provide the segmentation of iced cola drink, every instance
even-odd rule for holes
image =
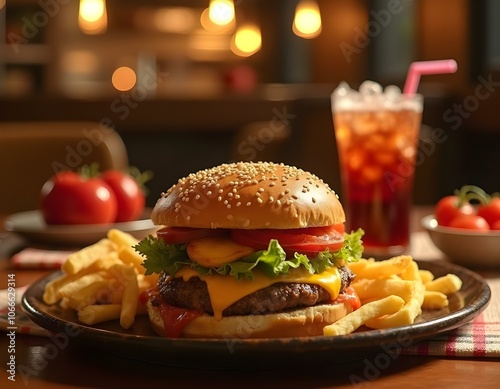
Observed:
[[[410,211],[414,178],[415,158],[417,149],[423,102],[422,95],[402,95],[398,87],[390,86],[383,90],[381,85],[366,80],[360,87],[359,92],[351,89],[347,84],[341,83],[332,95],[332,107],[335,133],[340,163],[342,186],[342,202],[346,211],[347,223],[347,230],[362,228],[365,232],[363,239],[366,254],[373,256],[403,253],[409,246]]]

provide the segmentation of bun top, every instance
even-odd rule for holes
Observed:
[[[284,229],[325,226],[335,224],[344,223],[345,219],[344,211],[336,193],[325,183],[313,174],[292,166],[267,162],[239,162],[230,164],[223,164],[213,168],[199,171],[181,179],[159,198],[153,210],[151,218],[154,224],[172,227],[260,229],[261,228]]]

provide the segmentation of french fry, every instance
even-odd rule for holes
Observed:
[[[131,266],[124,265],[124,275],[125,285],[123,295],[122,303],[122,307],[120,315],[120,324],[123,328],[128,329],[133,323],[135,319],[139,297],[139,290],[137,278],[134,270]]]
[[[145,274],[145,269],[142,265],[144,258],[131,247],[129,246],[122,246],[118,252],[118,256],[121,261],[126,264],[131,265],[136,269],[138,274]]]
[[[418,264],[414,261],[412,260],[410,264],[400,275],[400,277],[404,280],[408,280],[422,282],[422,279],[419,271]]]
[[[431,272],[432,271],[419,269],[419,274],[421,279],[424,284],[426,284],[434,279],[434,274]]]
[[[355,290],[361,300],[374,299],[378,299],[393,295],[398,295],[405,301],[409,301],[415,293],[415,281],[407,281],[399,279],[387,278],[382,279],[363,279],[352,283],[352,286]]]
[[[105,271],[100,271],[96,273],[92,273],[85,275],[70,283],[65,284],[64,286],[59,289],[60,294],[64,297],[70,297],[79,291],[83,288],[91,284],[96,282],[105,281],[109,279],[109,274]]]
[[[435,291],[425,291],[423,305],[422,303],[422,308],[427,309],[441,309],[447,307],[449,303],[447,296],[443,293]]]
[[[88,305],[94,305],[98,300],[98,295],[104,293],[110,293],[109,288],[109,280],[103,281],[94,282],[82,288],[68,297],[69,301],[69,306],[75,310],[79,310],[83,308]]]
[[[93,282],[78,290],[68,296],[69,302],[69,306],[74,309],[78,310],[88,305],[99,304],[108,304],[121,303],[123,294],[123,285],[115,278]]]
[[[107,234],[107,238],[113,242],[115,243],[118,248],[119,249],[123,247],[131,247],[137,244],[138,243],[138,239],[137,239],[129,233],[116,229],[110,229]]]
[[[361,306],[359,309],[350,313],[334,323],[324,327],[323,331],[324,335],[331,336],[350,334],[368,321],[386,315],[392,314],[399,311],[402,307],[405,301],[399,296],[392,295],[382,299],[371,302]]]
[[[93,325],[101,322],[118,319],[120,316],[121,308],[122,310],[121,304],[108,304],[106,305],[89,305],[78,311],[78,319],[83,323],[89,325]]]
[[[431,291],[435,291],[440,292],[446,295],[456,292],[461,289],[462,283],[460,278],[454,274],[448,274],[438,278],[425,284],[426,290]]]
[[[394,275],[402,273],[410,264],[413,260],[411,256],[406,255],[402,256],[395,257],[382,261],[376,261],[370,262],[360,269],[357,272],[353,270],[357,277],[362,278],[367,278],[371,279],[388,277]]]
[[[96,260],[108,254],[116,251],[116,244],[108,239],[104,238],[94,244],[69,255],[67,259],[63,264],[61,268],[66,274],[72,275],[77,273],[93,264]]]
[[[401,326],[413,324],[417,316],[421,313],[421,309],[424,298],[425,289],[423,283],[415,282],[415,296],[406,301],[404,306],[398,312],[382,317],[374,318],[366,321],[365,325],[370,328],[377,329],[400,327]]]

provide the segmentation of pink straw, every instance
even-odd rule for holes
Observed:
[[[410,65],[403,92],[405,94],[416,94],[421,75],[432,75],[441,74],[452,73],[456,72],[457,68],[457,61],[450,59],[446,60],[424,61],[414,62]]]

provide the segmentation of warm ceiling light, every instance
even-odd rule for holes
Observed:
[[[209,8],[205,8],[201,14],[200,19],[200,23],[205,30],[212,33],[217,33],[221,34],[233,32],[235,27],[235,18],[228,24],[223,26],[216,24],[210,19],[209,12]]]
[[[293,31],[297,36],[308,39],[317,37],[321,32],[322,27],[320,11],[317,2],[313,0],[301,0],[297,6],[295,11],[295,15],[293,25]]]
[[[87,34],[100,34],[106,31],[107,27],[107,15],[106,4],[105,0],[80,0],[79,13],[79,18],[78,20],[80,29]]]
[[[256,25],[252,24],[246,24],[239,27],[233,37],[231,44],[231,49],[236,55],[247,57],[252,55],[261,49],[262,39],[260,29]]]
[[[233,0],[211,0],[209,7],[209,17],[212,22],[218,25],[222,26],[227,25],[232,22],[235,17],[235,13],[234,4]]]
[[[120,91],[127,91],[131,89],[135,86],[137,78],[134,70],[129,67],[120,67],[115,70],[112,76],[112,83],[115,88]]]

